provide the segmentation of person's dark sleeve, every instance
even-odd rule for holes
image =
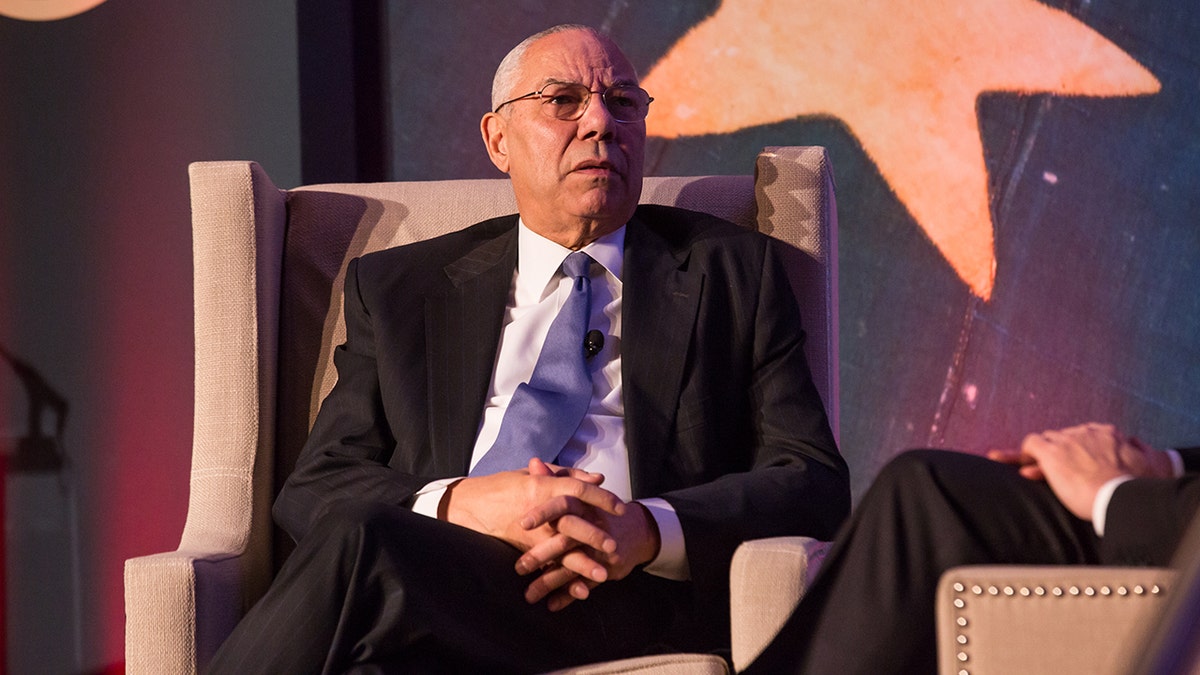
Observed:
[[[1171,479],[1139,478],[1125,482],[1116,489],[1107,509],[1105,532],[1101,546],[1102,559],[1108,564],[1129,565],[1167,565],[1200,506],[1200,474],[1193,473],[1187,459],[1189,454],[1195,457],[1195,451],[1183,452],[1190,473],[1181,478]]]
[[[395,471],[388,463],[396,444],[383,407],[375,350],[377,345],[370,312],[364,304],[358,276],[359,260],[352,260],[347,269],[344,295],[346,332],[346,342],[335,349],[334,362],[338,376],[337,383],[322,404],[309,437],[292,472],[275,502],[273,512],[276,522],[298,541],[324,512],[340,501],[353,500],[403,504],[430,479]]]
[[[1184,463],[1185,471],[1193,473],[1200,473],[1200,447],[1194,447],[1190,448],[1177,448]]]
[[[696,486],[670,491],[660,495],[675,508],[683,528],[691,574],[696,583],[720,593],[728,582],[728,564],[737,546],[743,541],[772,536],[801,535],[830,540],[850,511],[849,471],[837,448],[821,399],[813,382],[803,349],[805,340],[797,304],[784,269],[769,242],[761,248],[751,319],[751,370],[748,381],[750,419],[744,447],[729,447],[729,453],[748,453],[748,468]]]

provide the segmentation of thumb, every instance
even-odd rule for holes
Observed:
[[[555,474],[548,465],[538,457],[533,457],[529,459],[528,467],[528,471],[531,476],[550,476]]]

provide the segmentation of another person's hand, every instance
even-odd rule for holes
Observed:
[[[1155,449],[1134,438],[1124,436],[1113,425],[1089,423],[1060,430],[1052,430],[1026,436],[1019,450],[993,450],[988,453],[990,459],[1019,466],[1021,475],[1034,480],[1045,480],[1065,507],[1078,517],[1090,521],[1096,496],[1102,486],[1111,479],[1127,475],[1135,477],[1169,477],[1172,473],[1171,462],[1166,453]]]

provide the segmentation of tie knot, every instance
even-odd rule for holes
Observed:
[[[587,254],[581,251],[575,251],[568,255],[563,262],[562,267],[564,273],[573,279],[577,279],[588,274],[592,258]]]

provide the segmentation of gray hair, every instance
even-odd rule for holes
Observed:
[[[526,38],[512,49],[499,64],[493,79],[491,99],[491,109],[494,110],[512,95],[512,91],[515,86],[519,68],[527,50],[535,42],[545,37],[558,33],[573,30],[579,30],[588,32],[600,38],[612,42],[608,36],[592,27],[580,24],[560,24],[541,31]]]

